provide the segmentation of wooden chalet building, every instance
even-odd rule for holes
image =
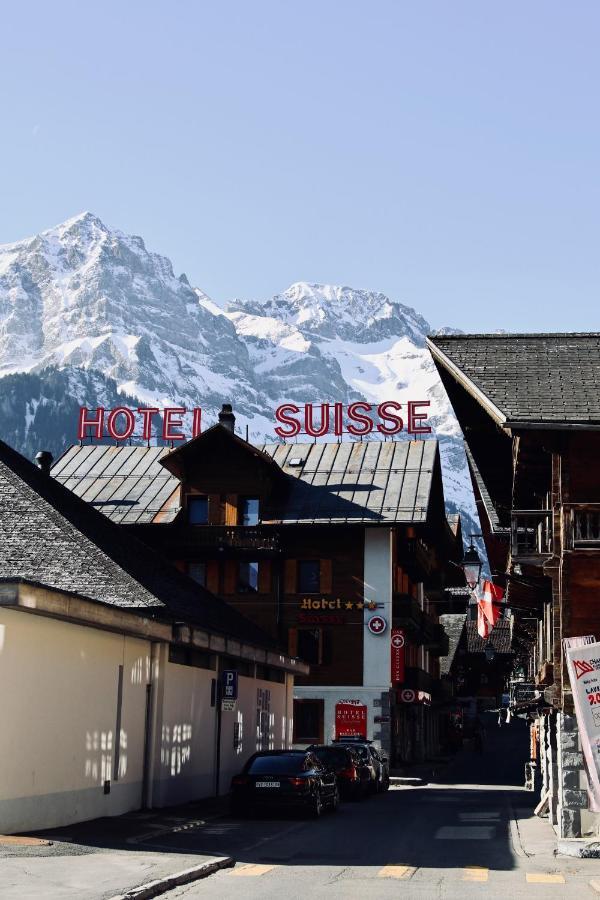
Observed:
[[[429,347],[463,431],[489,560],[496,581],[506,585],[507,601],[514,615],[513,647],[518,665],[537,688],[538,706],[530,711],[538,717],[543,793],[549,797],[549,815],[561,838],[597,833],[600,817],[588,810],[587,786],[562,643],[564,638],[591,634],[600,636],[600,334],[437,335],[428,339]]]
[[[439,713],[436,706],[440,655],[446,652],[447,640],[437,615],[451,610],[444,588],[463,576],[448,560],[458,561],[463,553],[459,523],[448,524],[445,513],[439,452],[436,440],[328,443],[277,443],[254,446],[237,435],[230,406],[224,406],[218,424],[177,448],[92,445],[73,446],[54,464],[53,476],[112,520],[123,524],[203,586],[220,597],[310,665],[310,675],[297,677],[294,690],[294,742],[299,745],[329,740],[352,729],[375,740],[398,761],[408,762],[439,751]],[[391,628],[403,629],[402,671],[391,681]]]

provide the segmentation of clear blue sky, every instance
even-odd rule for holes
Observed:
[[[381,290],[421,311],[434,325],[451,324],[467,330],[600,330],[600,52],[600,4],[596,1],[532,0],[502,3],[485,0],[375,0],[261,1],[97,2],[35,2],[4,5],[0,35],[0,243],[20,239],[88,208],[109,224],[143,236],[148,246],[171,257],[175,267],[221,303],[235,296],[265,298],[298,280],[332,282]]]

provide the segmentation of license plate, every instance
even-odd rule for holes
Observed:
[[[280,781],[270,781],[268,782],[256,782],[256,788],[280,788]]]

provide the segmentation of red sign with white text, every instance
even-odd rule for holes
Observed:
[[[403,683],[405,678],[405,636],[402,629],[394,628],[391,633],[391,681],[393,686]]]
[[[335,729],[336,739],[349,736],[362,737],[367,737],[367,706],[356,702],[342,702],[336,704],[335,711]]]

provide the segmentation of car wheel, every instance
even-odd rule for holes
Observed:
[[[382,791],[388,791],[390,787],[390,780],[389,775],[388,775],[384,777],[384,780],[382,786]]]
[[[336,784],[329,806],[330,810],[334,812],[338,809],[340,802],[340,797],[339,790]]]
[[[313,817],[318,818],[322,815],[323,807],[322,800],[320,792],[315,795],[315,797],[313,800],[311,811]]]

